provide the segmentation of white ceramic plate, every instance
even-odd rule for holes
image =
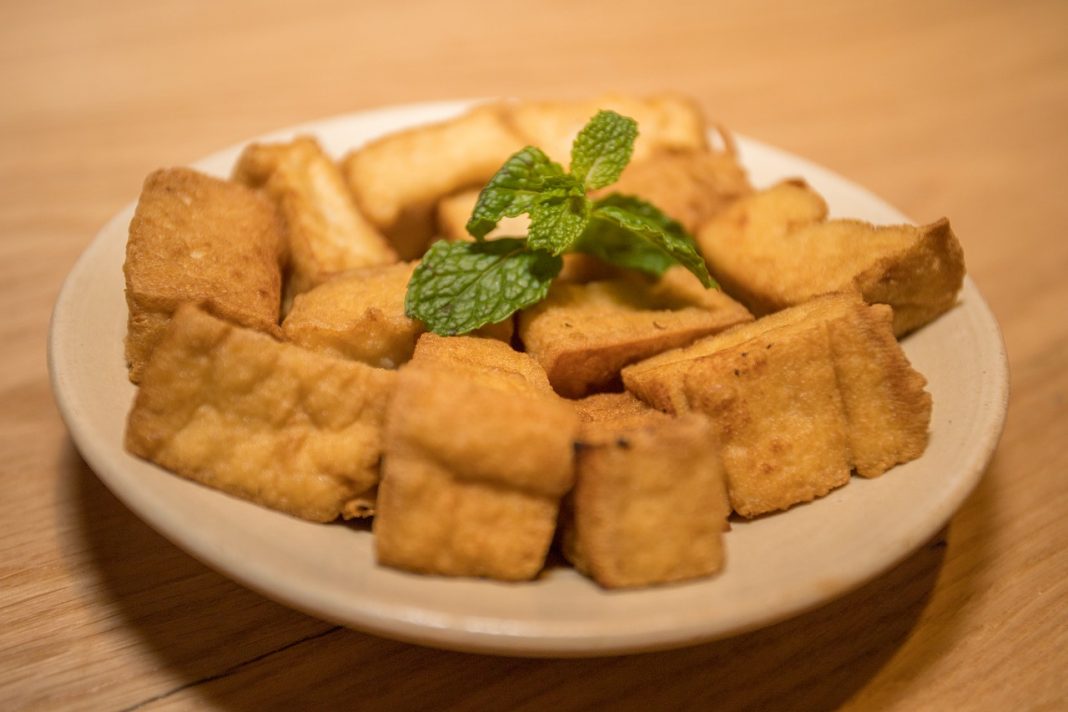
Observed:
[[[966,279],[959,306],[903,342],[914,367],[927,376],[934,403],[930,444],[923,457],[874,480],[857,479],[815,503],[751,522],[737,523],[726,537],[727,565],[721,576],[693,583],[628,592],[605,592],[569,569],[555,569],[536,582],[521,584],[416,576],[376,566],[370,533],[342,525],[318,525],[290,518],[191,483],[128,455],[121,446],[125,418],[135,391],[126,376],[122,347],[127,316],[121,268],[133,202],[106,225],[70,272],[54,309],[48,360],[56,398],[76,445],[95,472],[124,503],[158,531],[202,561],[264,595],[324,619],[390,637],[446,648],[517,655],[558,656],[596,655],[680,646],[738,633],[786,618],[840,595],[880,573],[938,532],[980,479],[1000,435],[1007,403],[1007,363],[998,325],[973,283]],[[834,214],[885,223],[908,222],[907,217],[863,189],[812,163],[745,138],[739,140],[743,161],[758,187],[787,176],[802,176],[827,198]],[[297,127],[265,138],[278,139],[313,132],[335,155],[385,132],[454,115],[467,105],[457,102],[388,108]],[[224,177],[241,148],[235,147],[198,162],[195,167]]]

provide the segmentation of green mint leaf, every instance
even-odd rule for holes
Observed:
[[[527,240],[530,248],[544,250],[554,255],[558,255],[571,248],[586,228],[589,221],[591,202],[584,196],[567,195],[562,197],[549,196],[534,205],[530,212],[531,220],[528,230]]]
[[[502,321],[517,310],[538,302],[545,297],[550,283],[563,266],[561,258],[539,250],[529,250],[523,238],[502,238],[497,240],[478,242],[449,242],[441,240],[432,245],[413,274],[408,286],[405,302],[406,316],[423,321],[431,331],[440,335],[454,335],[466,333],[485,325]]]
[[[612,222],[636,236],[650,242],[692,272],[707,287],[716,286],[693,240],[678,223],[651,204],[636,197],[613,194],[594,203],[593,217]]]
[[[611,111],[602,110],[597,113],[576,136],[572,147],[570,173],[589,190],[599,189],[617,181],[624,168],[630,160],[638,130],[636,121]]]
[[[548,192],[564,195],[575,181],[566,175],[562,167],[550,160],[544,152],[535,147],[526,147],[511,156],[502,166],[482,190],[466,228],[473,237],[480,240],[493,230],[503,217],[514,217],[527,212]]]
[[[666,270],[677,263],[675,259],[648,240],[637,237],[614,222],[598,218],[592,218],[585,232],[572,248],[576,251],[590,254],[608,263],[645,272],[657,277],[661,276]]]

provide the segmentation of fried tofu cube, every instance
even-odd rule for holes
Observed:
[[[911,366],[892,333],[890,309],[884,305],[868,305],[854,293],[822,297],[697,342],[688,347],[664,353],[623,369],[624,385],[643,400],[667,412],[684,413],[697,408],[713,417],[718,426],[737,436],[739,426],[722,421],[726,416],[759,417],[773,421],[779,417],[776,405],[762,417],[760,400],[745,408],[730,403],[730,398],[750,399],[750,391],[727,387],[754,369],[758,359],[763,365],[767,354],[785,349],[816,325],[825,329],[828,340],[830,360],[845,419],[848,465],[867,478],[879,475],[894,465],[918,457],[925,449],[931,410],[931,396],[924,391],[925,381]],[[732,468],[727,462],[728,441],[724,439],[724,458],[730,480]],[[822,359],[822,350],[811,350],[809,358]],[[799,390],[805,382],[798,376],[792,378]],[[772,366],[761,366],[773,379]],[[718,366],[703,367],[704,362],[716,362]],[[816,368],[799,362],[796,368]],[[804,404],[802,394],[793,397]],[[785,434],[785,427],[775,426]]]
[[[485,104],[451,120],[427,126],[421,126],[384,136],[348,154],[342,161],[342,169],[357,203],[374,225],[385,233],[402,259],[414,259],[421,256],[435,232],[435,209],[440,199],[461,189],[485,184],[509,157],[525,145],[511,129],[498,106]]]
[[[305,348],[383,368],[394,368],[410,359],[419,336],[425,329],[422,323],[405,316],[404,302],[408,282],[415,267],[415,263],[397,263],[390,265],[349,271],[297,297],[282,326],[286,339]]]
[[[561,526],[564,554],[575,566],[606,588],[634,587],[668,583],[711,575],[722,568],[724,559],[722,536],[730,510],[714,434],[707,419],[694,413],[677,419],[668,418],[647,427],[617,430],[614,437],[583,445],[577,453],[576,480]]]
[[[648,405],[627,391],[616,393],[598,393],[571,402],[581,422],[580,435],[583,442],[592,442],[612,439],[618,431],[656,426],[672,419],[672,417]]]
[[[553,394],[535,361],[497,341],[472,337],[438,337],[429,333],[420,339],[413,360],[398,373],[397,388],[387,413],[385,458],[374,527],[377,559],[381,564],[418,572],[452,576],[472,576],[514,581],[532,579],[541,569],[554,534],[560,498],[573,484],[572,448],[579,422],[572,408]]]
[[[125,349],[132,382],[139,383],[145,364],[178,306],[187,302],[200,304],[212,313],[241,325],[277,335],[281,295],[281,268],[284,234],[281,222],[272,204],[247,188],[183,168],[157,170],[147,177],[129,230],[124,269],[129,316]]]
[[[127,451],[189,479],[297,517],[320,522],[332,521],[363,501],[378,482],[382,424],[395,373],[310,352],[219,320],[188,304],[178,309],[168,330],[145,367],[141,384],[128,419],[125,440]]]
[[[620,369],[628,364],[685,344],[751,319],[750,313],[719,290],[707,290],[684,268],[674,267],[654,283],[637,276],[580,284],[555,282],[544,301],[519,314],[519,334],[527,350],[545,369],[554,388],[564,396],[574,398],[612,387],[618,380]]]
[[[807,301],[817,295],[851,290],[860,293],[868,303],[887,303],[894,309],[894,333],[899,336],[916,329],[952,307],[962,284],[965,268],[960,244],[945,219],[923,226],[902,225],[878,227],[855,220],[827,220],[827,207],[822,198],[802,181],[788,181],[739,200],[709,222],[698,233],[697,240],[715,278],[759,316]]]
[[[654,152],[643,160],[631,162],[616,183],[608,187],[605,191],[637,196],[655,205],[668,215],[681,223],[692,235],[707,221],[737,199],[752,192],[746,173],[731,152],[716,152],[709,149],[686,149],[666,150],[662,149]]]
[[[397,262],[397,256],[386,240],[359,211],[337,166],[325,153],[314,138],[304,136],[287,143],[271,144],[252,144],[245,149],[234,168],[234,180],[253,188],[262,189],[277,205],[286,223],[289,260],[289,280],[287,286],[287,304],[296,295],[304,292],[345,270]]]
[[[599,110],[611,110],[634,119],[638,122],[639,134],[634,146],[632,160],[641,161],[658,149],[703,149],[709,145],[703,114],[692,100],[676,95],[637,97],[615,94],[607,94],[589,100],[571,101],[518,102],[506,106],[510,124],[522,139],[524,145],[538,146],[553,160],[566,167],[569,163],[572,143],[576,135]]]

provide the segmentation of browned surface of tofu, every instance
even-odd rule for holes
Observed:
[[[603,191],[637,196],[653,204],[681,224],[690,234],[695,234],[701,225],[720,212],[737,199],[753,191],[746,174],[733,153],[704,149],[657,150],[643,160],[630,162],[618,181]]]
[[[561,523],[561,539],[566,558],[605,588],[635,587],[668,583],[710,575],[721,569],[724,562],[722,536],[730,510],[714,432],[709,421],[696,413],[674,419],[661,414],[662,418],[639,427],[614,427],[612,437],[601,438],[579,449],[576,465],[576,481]],[[603,410],[596,411],[614,420],[613,407]]]
[[[526,580],[535,577],[542,568],[555,529],[559,499],[573,483],[572,451],[579,420],[572,408],[554,394],[537,362],[498,341],[473,337],[440,337],[428,333],[420,339],[412,361],[398,373],[398,385],[387,416],[385,462],[374,527],[379,563],[418,572],[457,576],[479,576],[505,580]]]
[[[276,204],[286,224],[289,265],[286,293],[287,301],[345,270],[396,262],[396,254],[385,239],[359,211],[337,166],[313,137],[303,136],[286,143],[249,145],[243,152],[234,168],[234,180],[250,187],[263,190]]]
[[[920,227],[908,225],[878,226],[854,220],[827,220],[827,207],[821,196],[801,181],[787,181],[737,201],[701,228],[696,239],[714,277],[758,316],[796,305],[822,294],[852,290],[861,294],[868,303],[888,303],[894,310],[894,333],[900,336],[936,318],[955,304],[965,271],[962,248],[945,219]]]
[[[704,289],[696,279],[683,268],[676,266],[655,283],[636,276],[580,284],[561,282],[553,284],[545,300],[519,314],[519,334],[527,350],[545,368],[555,389],[567,397],[580,397],[594,391],[608,389],[618,382],[620,368],[660,352],[687,344],[697,339],[751,319],[749,312],[721,291]]]
[[[180,308],[144,370],[141,385],[128,419],[125,443],[130,452],[185,477],[253,502],[313,521],[331,521],[360,501],[378,483],[382,422],[396,373],[317,354],[276,340],[260,333],[228,324],[188,305]]]
[[[146,178],[129,231],[124,268],[129,315],[125,349],[132,382],[139,382],[145,364],[178,305],[188,302],[197,304],[232,322],[277,335],[281,293],[282,225],[273,205],[250,189],[184,168],[156,170]]]
[[[524,145],[511,129],[498,105],[485,105],[445,122],[417,127],[387,135],[349,153],[342,161],[342,169],[357,203],[373,224],[385,233],[402,259],[414,259],[421,256],[435,232],[435,213],[439,199],[468,187],[480,187],[488,181],[507,159]]]
[[[829,362],[845,420],[848,465],[865,477],[877,476],[893,466],[919,457],[926,446],[932,399],[924,389],[925,379],[911,367],[892,332],[890,310],[884,305],[867,306],[855,292],[822,297],[696,342],[688,347],[664,353],[624,369],[623,380],[628,389],[647,402],[667,412],[682,413],[697,409],[707,413],[733,437],[738,427],[721,423],[728,413],[751,412],[754,419],[766,407],[765,421],[775,422],[777,406],[756,400],[741,410],[731,399],[742,401],[750,397],[750,390],[738,390],[736,379],[746,374],[768,373],[769,383],[781,385],[783,401],[804,399],[807,380],[782,378],[772,371],[782,368],[788,374],[790,365],[777,360],[769,362],[765,357],[793,345],[815,326],[826,328]],[[824,352],[814,348],[796,357],[823,362]],[[817,368],[807,363],[792,368]],[[724,439],[725,464],[729,441]],[[728,478],[733,477],[731,465],[727,464]],[[754,358],[763,364],[756,370]]]

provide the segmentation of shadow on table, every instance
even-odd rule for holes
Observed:
[[[71,446],[67,465],[79,528],[101,586],[93,595],[118,612],[124,623],[173,674],[176,684],[134,704],[184,701],[230,709],[356,707],[363,709],[586,709],[610,704],[613,709],[719,709],[829,710],[837,708],[863,690],[917,631],[923,631],[922,650],[909,658],[911,667],[936,661],[953,642],[955,625],[942,614],[934,634],[917,624],[926,609],[943,566],[947,545],[947,530],[880,577],[852,593],[808,613],[758,631],[681,650],[601,659],[543,660],[504,658],[433,650],[378,638],[332,626],[281,606],[243,588],[189,557],[141,522],[104,488]],[[978,585],[970,572],[981,571],[992,472],[964,507],[972,515],[955,520],[949,539],[956,540],[961,519],[972,530],[959,532],[968,542],[968,574],[954,583],[954,597],[970,597],[958,588]]]

